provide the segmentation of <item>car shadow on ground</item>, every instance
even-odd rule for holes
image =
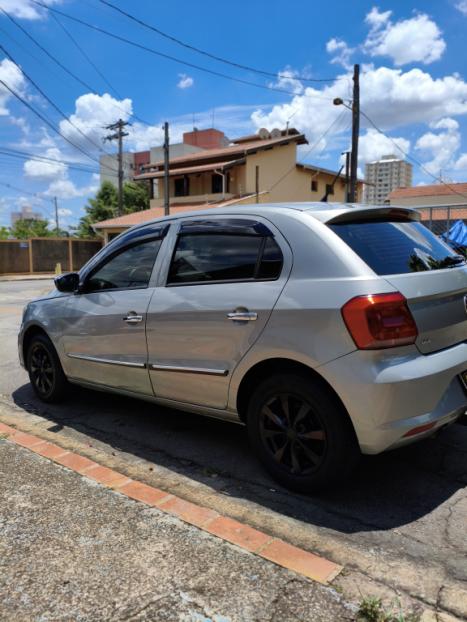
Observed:
[[[248,446],[246,429],[242,426],[165,408],[139,400],[72,386],[66,401],[58,405],[43,404],[35,396],[30,385],[26,384],[14,391],[13,398],[17,406],[48,419],[51,423],[49,430],[58,432],[66,426],[119,450],[173,470],[232,497],[250,501],[301,521],[348,534],[357,532],[394,529],[420,519],[434,510],[467,484],[467,426],[455,424],[435,437],[408,447],[376,456],[365,456],[349,481],[337,488],[314,496],[299,495],[281,488],[265,473]]]

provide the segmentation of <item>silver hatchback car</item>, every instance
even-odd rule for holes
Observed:
[[[313,491],[348,477],[361,452],[372,455],[426,437],[465,414],[467,403],[467,263],[419,222],[418,212],[404,208],[308,203],[242,206],[167,217],[130,229],[110,242],[78,272],[56,277],[56,291],[26,306],[19,336],[19,355],[37,395],[44,401],[55,401],[65,396],[67,382],[141,398],[168,406],[245,423],[252,446],[268,471],[282,484],[298,491]]]

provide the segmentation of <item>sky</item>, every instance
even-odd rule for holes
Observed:
[[[104,142],[105,126],[121,118],[129,122],[126,150],[144,150],[163,143],[162,122],[170,122],[170,141],[180,142],[183,132],[215,126],[231,138],[288,124],[305,133],[310,144],[299,147],[299,160],[338,170],[350,141],[351,113],[346,107],[332,105],[335,97],[351,102],[353,63],[361,64],[361,121],[359,164],[362,173],[366,162],[391,153],[414,158],[414,184],[467,180],[467,54],[467,0],[397,0],[375,3],[364,0],[323,2],[300,0],[237,0],[235,4],[210,0],[140,0],[136,2],[107,0],[144,24],[113,9],[105,0],[37,0],[0,0],[0,225],[10,225],[10,213],[27,204],[52,219],[56,196],[62,227],[76,227],[87,201],[98,190],[98,156],[115,151],[115,143]],[[120,38],[131,40],[141,47],[133,46]]]

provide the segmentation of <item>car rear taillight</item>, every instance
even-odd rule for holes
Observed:
[[[389,293],[354,297],[342,307],[343,319],[355,343],[359,349],[374,349],[395,347],[414,343],[418,335],[417,327],[403,295],[399,293]]]

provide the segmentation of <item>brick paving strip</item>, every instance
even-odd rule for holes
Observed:
[[[162,490],[129,478],[122,474],[85,457],[35,436],[18,430],[0,422],[0,434],[13,442],[122,494],[130,498],[161,510],[187,523],[276,564],[323,584],[331,582],[342,570],[342,566],[288,543],[281,539],[272,537],[243,523],[225,516],[213,510],[193,503]]]

